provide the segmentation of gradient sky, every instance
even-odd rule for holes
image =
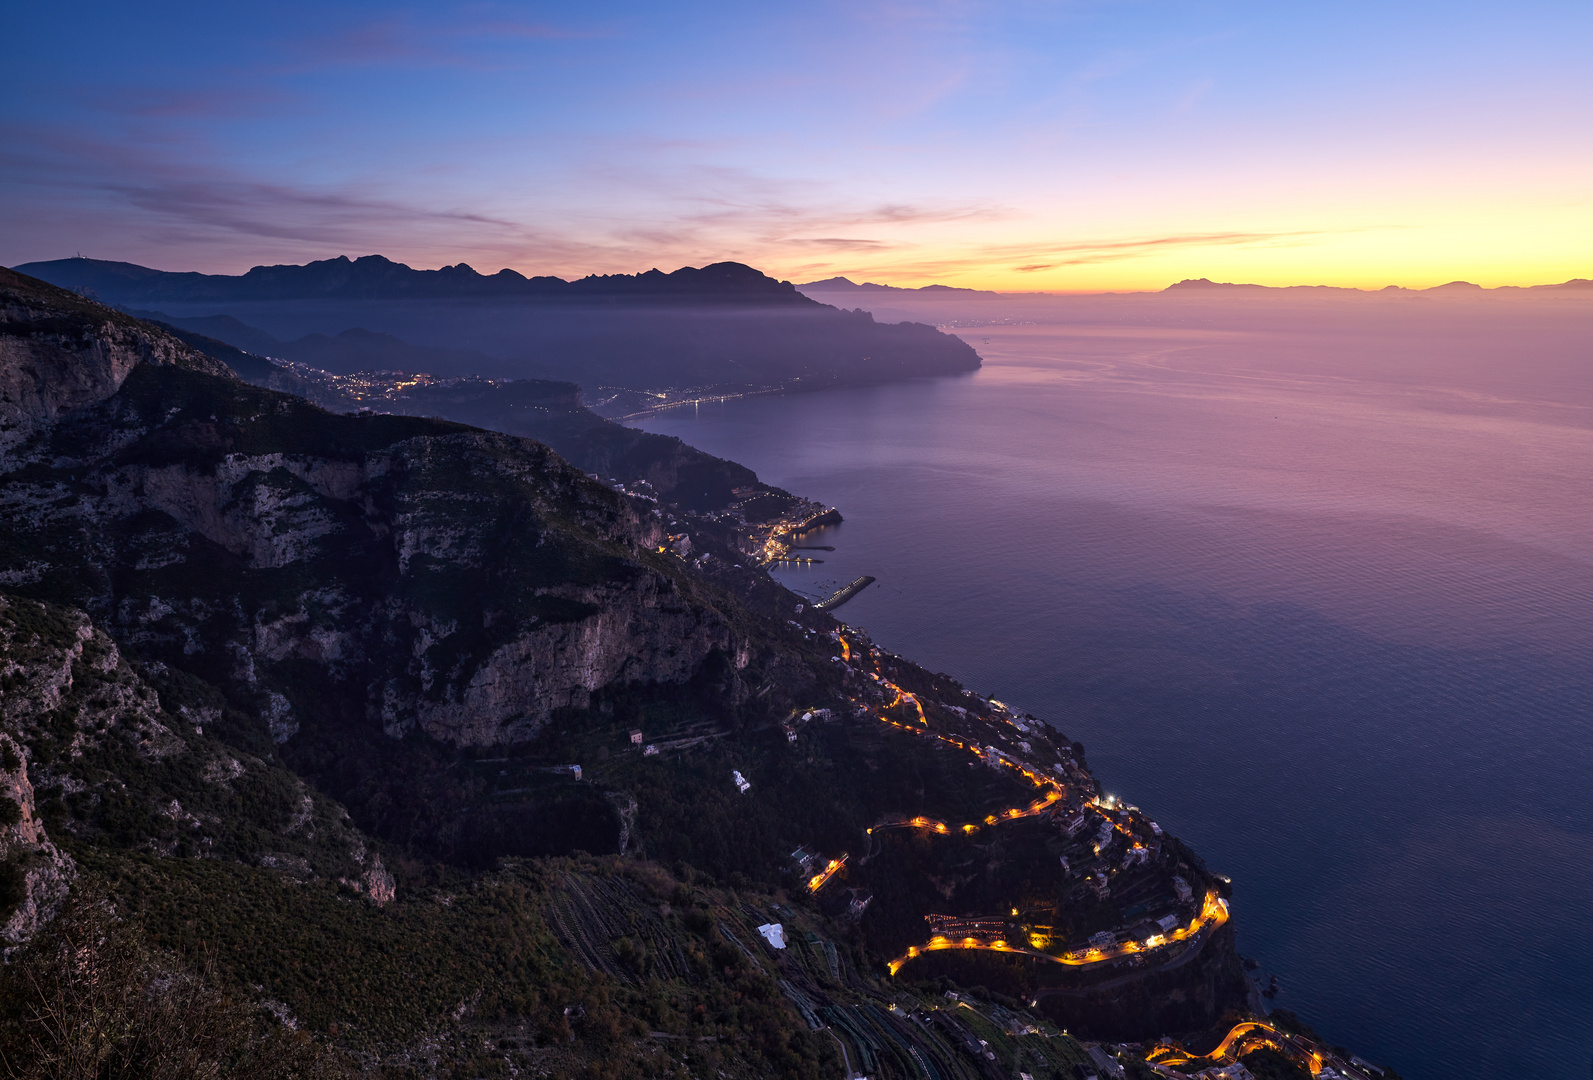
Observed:
[[[829,277],[1026,290],[1153,289],[1192,275],[1275,284],[1530,284],[1593,276],[1593,3],[1142,2],[1070,3],[438,3],[411,7],[339,2],[210,3],[7,4],[0,19],[0,261],[7,265],[77,253],[168,268],[240,273],[251,265],[376,252],[422,267],[453,263],[573,276],[740,259],[790,281]]]

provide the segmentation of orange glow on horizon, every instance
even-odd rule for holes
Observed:
[[[1006,222],[907,230],[889,248],[838,255],[826,263],[792,264],[787,257],[769,261],[764,272],[798,283],[836,276],[909,288],[934,284],[1007,293],[1079,294],[1158,291],[1188,277],[1277,287],[1318,285],[1374,291],[1391,285],[1420,290],[1462,279],[1487,288],[1541,286],[1593,276],[1593,207],[1577,182],[1564,178],[1536,198],[1510,201],[1493,192],[1446,192],[1443,198],[1414,189],[1397,199],[1364,202],[1329,191],[1320,192],[1323,202],[1307,205],[1278,199],[1273,205],[1239,206],[1227,192],[1206,193],[1202,206],[1188,217],[1174,217],[1125,200],[1108,209],[1087,233],[1072,230],[1038,208],[1023,216],[1022,230]]]

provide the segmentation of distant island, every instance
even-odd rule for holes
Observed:
[[[1216,282],[1206,278],[1180,280],[1163,290],[1163,294],[1246,292],[1281,294],[1306,292],[1366,296],[1382,295],[1392,293],[1466,295],[1488,292],[1505,293],[1593,290],[1593,280],[1577,278],[1562,283],[1531,286],[1501,286],[1491,289],[1469,282],[1459,280],[1423,289],[1413,289],[1392,285],[1373,290],[1336,286],[1304,285],[1294,286],[1267,286],[1255,284]]]
[[[874,283],[856,283],[845,277],[839,276],[795,285],[804,294],[829,295],[870,294],[883,298],[908,300],[921,299],[1003,299],[1046,296],[1066,297],[1179,295],[1236,293],[1297,294],[1307,293],[1370,296],[1398,293],[1418,294],[1531,293],[1593,290],[1593,279],[1575,278],[1561,283],[1530,286],[1499,286],[1491,289],[1460,280],[1422,289],[1392,285],[1377,289],[1316,285],[1271,286],[1249,283],[1220,282],[1205,278],[1183,279],[1160,290],[1044,293],[983,290],[934,284],[917,287],[905,287]]]
[[[840,276],[797,285],[796,288],[806,293],[816,292],[825,293],[885,293],[952,294],[972,296],[995,296],[1000,294],[989,290],[979,290],[935,284],[915,288],[869,283],[856,283],[845,277]]]

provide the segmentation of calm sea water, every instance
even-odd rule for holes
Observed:
[[[641,425],[754,467],[765,480],[840,507],[847,521],[826,534],[823,566],[780,572],[790,587],[816,595],[865,572],[880,581],[838,614],[891,648],[1048,719],[1086,748],[1107,789],[1143,807],[1234,878],[1241,949],[1283,982],[1277,1004],[1296,1010],[1326,1036],[1415,1079],[1588,1076],[1593,1047],[1593,395],[1565,354],[1503,368],[1447,347],[1264,333],[1030,326],[965,332],[987,363],[970,377],[865,390],[742,400],[654,417]]]

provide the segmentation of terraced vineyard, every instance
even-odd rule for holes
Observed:
[[[559,940],[589,968],[631,985],[640,985],[644,977],[698,981],[687,958],[681,936],[673,932],[669,919],[647,903],[635,885],[624,877],[584,875],[566,872],[560,875],[558,888],[544,914]],[[638,964],[637,957],[647,958]]]
[[[832,923],[807,904],[775,895],[673,882],[656,867],[614,858],[567,864],[550,878],[544,917],[557,938],[585,967],[655,999],[686,1004],[721,985],[744,997],[777,997],[789,1024],[800,1025],[843,1053],[849,1073],[905,1080],[1005,1080],[1022,1071],[1039,1080],[1072,1075],[1072,1065],[1088,1061],[1086,1047],[1008,999],[988,1000],[982,995],[941,993],[938,985],[884,978],[860,968],[854,925]],[[678,1011],[687,1021],[646,1035],[697,1075],[704,1045],[737,1036],[689,1007]],[[782,925],[787,946],[776,950],[757,931],[769,922]]]

